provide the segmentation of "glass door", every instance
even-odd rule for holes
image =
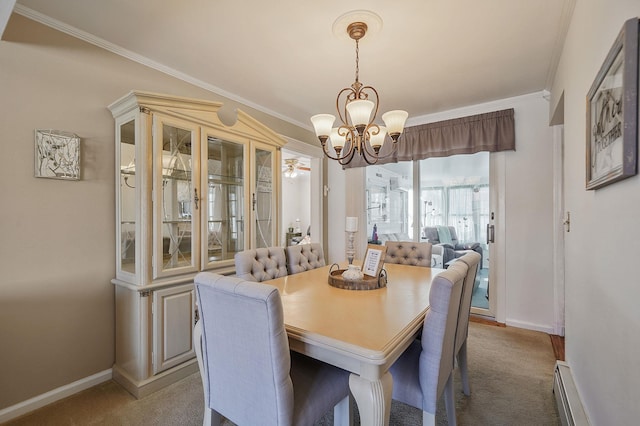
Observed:
[[[253,219],[252,236],[254,242],[253,247],[258,248],[276,246],[276,209],[277,205],[276,192],[274,187],[275,181],[275,173],[278,168],[275,149],[267,145],[255,143],[252,152],[252,193],[251,206]]]
[[[231,142],[209,135],[206,139],[206,173],[203,169],[205,181],[202,187],[206,188],[205,233],[202,251],[204,255],[203,263],[205,266],[225,261],[232,265],[235,253],[245,250],[245,193],[246,189],[244,176],[245,170],[245,144]]]
[[[199,228],[199,212],[201,197],[197,179],[199,159],[197,147],[199,142],[198,128],[191,124],[159,115],[154,115],[153,157],[154,183],[153,195],[154,199],[154,243],[155,247],[154,268],[156,277],[178,274],[197,270],[199,265],[196,240]]]
[[[119,177],[118,197],[117,201],[118,207],[119,239],[120,243],[117,248],[118,258],[118,277],[122,273],[129,275],[129,279],[133,279],[136,273],[136,231],[137,205],[136,188],[139,184],[136,179],[136,142],[135,133],[136,123],[135,116],[125,117],[118,122],[117,133],[120,172]]]
[[[449,248],[445,248],[443,260],[445,264],[461,256],[465,250],[474,247],[475,251],[482,253],[482,263],[479,267],[472,297],[472,306],[481,310],[489,310],[489,295],[488,286],[489,270],[488,266],[489,246],[486,237],[490,214],[489,198],[490,194],[489,152],[481,152],[470,155],[458,155],[440,158],[431,158],[420,161],[420,225],[423,240],[440,234],[443,226],[451,230],[446,237],[450,237]]]

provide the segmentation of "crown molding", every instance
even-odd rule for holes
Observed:
[[[19,4],[14,7],[14,12],[44,25],[101,48],[115,54],[163,73],[190,84],[237,102],[294,125],[309,130],[310,126],[276,112],[225,90],[155,61],[96,36],[31,9]]]
[[[546,80],[545,89],[550,90],[553,84],[564,46],[564,44],[569,28],[575,6],[576,0],[566,0],[564,4],[561,14],[555,39],[555,43],[552,52]]]

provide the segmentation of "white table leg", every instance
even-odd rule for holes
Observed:
[[[392,389],[393,384],[391,373],[385,372],[379,380],[372,381],[355,374],[351,374],[349,381],[350,388],[358,406],[362,425],[381,426],[389,426]]]

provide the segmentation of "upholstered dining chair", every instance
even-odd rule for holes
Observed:
[[[288,274],[287,270],[286,255],[283,247],[269,247],[267,248],[261,248],[242,251],[235,254],[234,258],[236,270],[236,276],[243,279],[251,281],[259,282],[284,276]]]
[[[238,425],[312,425],[330,409],[336,407],[344,413],[344,406],[349,404],[349,372],[302,355],[290,352],[284,324],[283,309],[279,291],[271,285],[247,281],[239,278],[203,272],[195,276],[196,297],[200,311],[200,318],[194,330],[194,342],[204,390],[205,414],[203,425],[220,424],[223,416]]]
[[[317,243],[313,243],[309,244],[303,244],[286,247],[288,269],[290,274],[295,274],[320,267],[325,266],[325,262],[323,250],[321,244]]]
[[[456,263],[463,262],[469,267],[464,281],[463,290],[459,312],[455,343],[455,352],[458,363],[460,369],[461,379],[464,394],[470,396],[470,387],[468,377],[467,348],[467,341],[472,294],[475,286],[477,272],[482,256],[476,252],[468,252],[458,259]]]
[[[445,271],[437,275],[433,280],[429,295],[430,307],[426,315],[421,339],[416,339],[392,366],[390,370],[393,380],[392,398],[422,410],[423,414],[423,425],[435,425],[435,417],[437,402],[440,397],[444,396],[448,425],[456,425],[455,405],[453,387],[454,356],[456,328],[463,284],[468,268],[464,262],[456,262]]]
[[[385,245],[387,248],[384,262],[389,263],[402,264],[415,266],[432,267],[432,244],[427,242],[397,241],[386,241]]]

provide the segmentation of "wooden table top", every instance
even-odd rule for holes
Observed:
[[[377,364],[385,364],[389,359],[389,355],[420,329],[429,306],[429,293],[432,280],[442,269],[392,264],[384,264],[389,279],[386,288],[371,290],[350,290],[337,288],[328,284],[329,266],[271,280],[265,282],[279,288],[283,304],[285,327],[290,338],[300,340],[314,346],[323,347],[331,351],[341,352],[345,355]]]

